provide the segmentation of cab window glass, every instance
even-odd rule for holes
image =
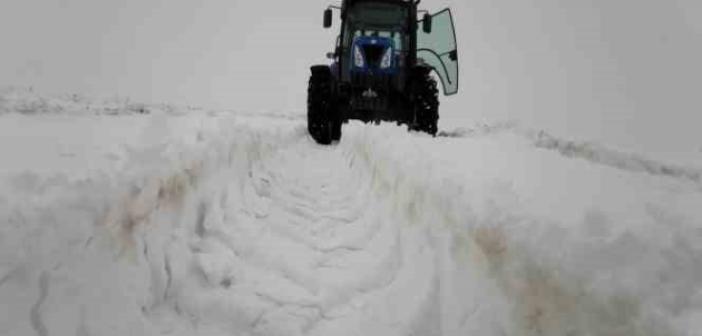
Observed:
[[[458,89],[458,66],[455,30],[450,9],[446,9],[433,15],[432,26],[432,32],[427,34],[423,31],[421,21],[418,26],[417,39],[418,50],[416,55],[435,70],[439,76],[444,90],[444,94],[449,95],[457,93]]]

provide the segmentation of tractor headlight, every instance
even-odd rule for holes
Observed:
[[[354,52],[354,65],[357,67],[364,67],[364,59],[363,55],[359,49],[357,45],[353,48]]]
[[[382,58],[381,63],[380,65],[381,69],[386,69],[392,66],[392,60],[393,52],[392,48],[387,48]]]

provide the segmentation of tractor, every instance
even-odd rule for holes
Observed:
[[[332,28],[334,10],[340,11],[340,32],[333,52],[326,53],[331,65],[312,65],[308,89],[307,110],[308,132],[317,143],[325,146],[341,139],[342,125],[350,120],[378,123],[385,121],[407,125],[410,130],[436,135],[439,116],[438,84],[431,72],[436,73],[441,81],[444,95],[449,96],[458,93],[458,56],[455,31],[451,12],[448,8],[433,14],[417,8],[421,0],[342,0],[341,6],[329,6],[323,13],[323,27]]]

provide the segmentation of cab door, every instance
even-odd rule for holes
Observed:
[[[422,60],[436,71],[442,83],[444,95],[455,95],[458,91],[459,78],[458,55],[456,37],[454,23],[450,9],[447,8],[437,13],[432,15],[432,28],[430,33],[426,33],[422,28],[422,23],[418,24],[417,37],[417,58]]]

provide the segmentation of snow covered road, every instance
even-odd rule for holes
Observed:
[[[345,125],[343,141],[332,147],[319,147],[307,136],[303,120],[294,116],[261,116],[144,106],[92,104],[79,99],[51,100],[4,95],[0,104],[0,335],[612,335],[702,335],[702,196],[698,168],[689,162],[665,162],[591,145],[579,146],[552,136],[536,136],[515,126],[476,128],[469,125],[434,139],[393,126]]]

